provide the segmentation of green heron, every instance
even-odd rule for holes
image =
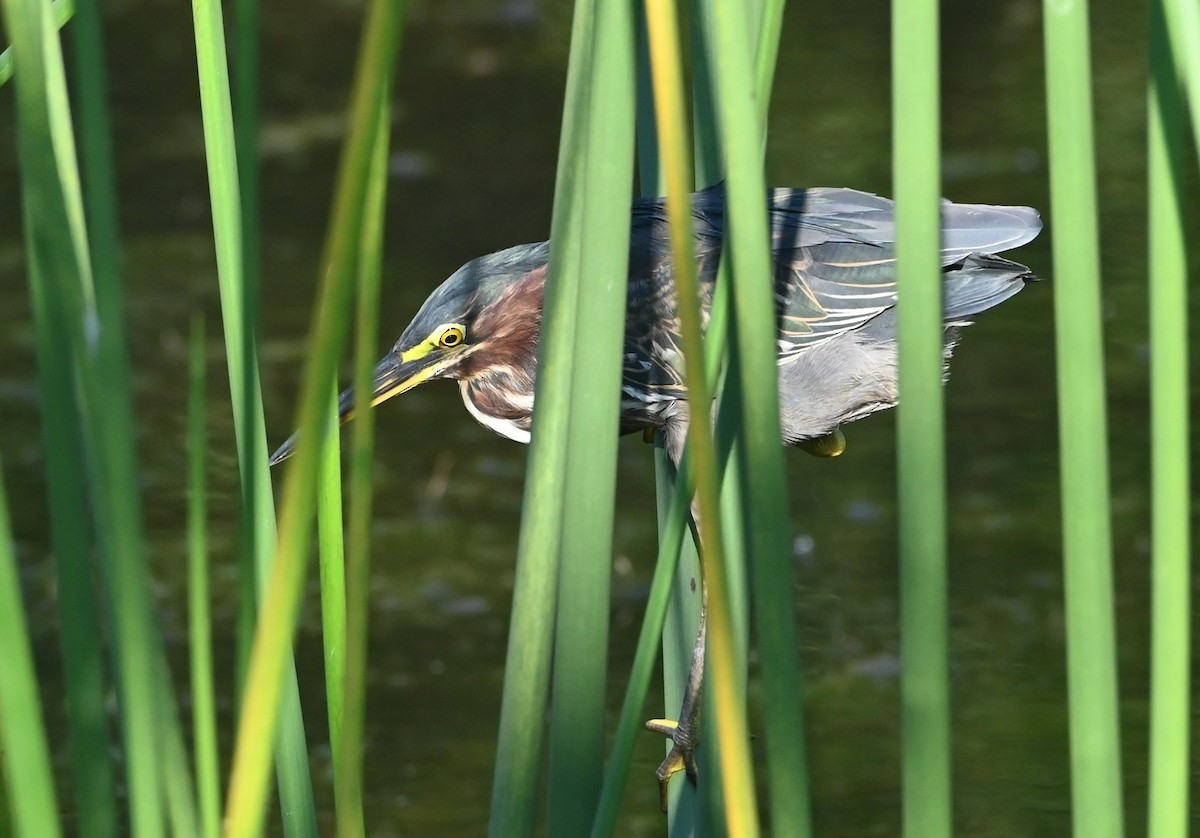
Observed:
[[[826,455],[841,453],[840,425],[894,405],[897,400],[895,237],[893,203],[885,198],[847,188],[772,189],[768,196],[778,320],[780,418],[784,441]],[[467,411],[480,423],[504,437],[524,443],[530,439],[540,326],[549,258],[549,242],[514,246],[470,261],[435,289],[375,371],[373,405],[434,379],[456,379]],[[635,201],[632,214],[620,432],[663,431],[669,456],[677,463],[686,437],[688,414],[665,204],[661,198]],[[942,262],[946,358],[956,342],[958,326],[1018,293],[1033,276],[1027,267],[994,254],[1030,243],[1042,229],[1038,213],[1031,208],[943,203]],[[695,246],[704,312],[711,304],[725,232],[725,193],[720,184],[693,195]],[[660,769],[660,780],[683,767],[694,777],[692,725],[697,700],[704,633],[702,625],[681,723],[655,721],[652,728],[671,735],[676,747]],[[272,466],[292,453],[294,435],[271,456]],[[342,417],[352,412],[354,397],[349,389],[339,397]]]

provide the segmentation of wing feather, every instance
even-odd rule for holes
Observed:
[[[894,202],[876,195],[847,188],[771,189],[768,204],[779,322],[780,364],[789,362],[812,346],[862,327],[896,304]],[[643,199],[633,206],[625,376],[627,396],[653,402],[685,395],[665,205],[661,199]],[[1032,275],[1026,267],[993,254],[1025,244],[1037,236],[1042,226],[1037,211],[1028,208],[942,203],[946,321],[974,315],[1015,294]],[[693,195],[693,213],[705,324],[718,269],[725,228],[725,195],[722,183]]]

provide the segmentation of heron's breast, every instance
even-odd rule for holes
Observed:
[[[533,386],[524,387],[516,385],[507,387],[502,383],[503,375],[494,378],[486,377],[481,379],[460,381],[460,391],[467,410],[478,422],[501,436],[522,443],[529,443],[533,404]]]

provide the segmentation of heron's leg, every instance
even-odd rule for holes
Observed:
[[[700,731],[699,723],[704,667],[707,614],[707,588],[704,575],[704,561],[700,563],[701,605],[696,639],[689,664],[683,699],[677,721],[668,719],[653,719],[644,724],[648,730],[659,733],[671,739],[672,747],[656,772],[660,789],[660,800],[663,811],[667,811],[669,780],[676,773],[683,769],[694,783],[697,778],[695,751],[699,743]],[[678,476],[688,426],[686,405],[681,405],[663,429],[666,452]],[[688,523],[695,544],[703,553],[703,546],[700,534],[698,500],[693,496]],[[684,487],[678,486],[676,491],[683,491]]]
[[[672,747],[656,771],[660,789],[660,801],[663,811],[667,811],[669,782],[671,777],[680,770],[684,770],[691,781],[696,783],[697,773],[695,750],[699,743],[701,698],[704,670],[707,602],[706,589],[702,587],[702,601],[698,631],[689,666],[684,696],[677,721],[666,719],[653,719],[644,724],[648,730],[662,734],[672,740]]]

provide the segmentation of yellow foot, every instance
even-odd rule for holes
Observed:
[[[670,778],[682,769],[694,784],[698,775],[695,754],[696,745],[690,727],[686,728],[676,721],[667,719],[653,719],[644,723],[647,730],[661,734],[672,741],[672,747],[656,771],[660,792],[660,805],[663,812],[668,810],[668,793]]]
[[[840,429],[835,428],[832,432],[823,436],[799,441],[797,445],[803,450],[813,456],[830,458],[838,456],[843,453],[846,447],[846,440]]]

